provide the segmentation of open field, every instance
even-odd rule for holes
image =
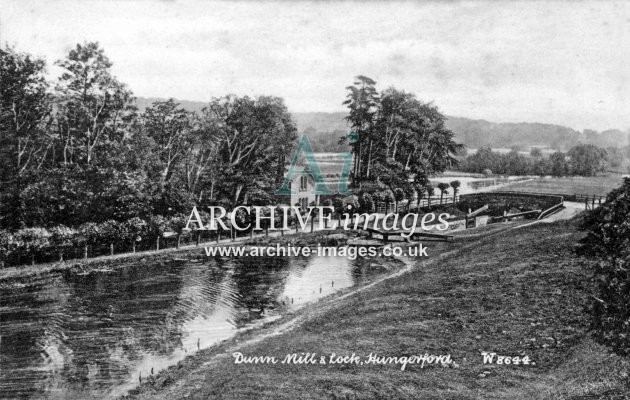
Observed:
[[[479,173],[473,173],[461,171],[453,170],[447,170],[437,176],[439,177],[463,177],[480,178],[484,178],[484,175]]]
[[[622,175],[616,174],[610,174],[605,176],[589,177],[567,177],[557,178],[547,177],[535,179],[530,181],[514,183],[503,187],[499,190],[504,190],[556,194],[568,194],[599,195],[604,196],[613,189],[619,187],[622,182]]]
[[[339,399],[535,399],[622,398],[630,392],[630,360],[611,355],[602,347],[593,343],[587,330],[590,289],[588,265],[574,256],[573,245],[582,235],[575,227],[575,220],[526,226],[506,232],[498,231],[479,237],[460,238],[450,243],[430,243],[428,261],[410,261],[410,270],[357,292],[308,306],[293,320],[278,321],[255,336],[245,334],[216,348],[204,350],[153,378],[134,395],[144,399],[204,398],[247,399]],[[400,356],[428,354],[450,354],[456,364],[448,368],[408,365],[405,371],[393,365],[235,365],[231,355],[235,350],[250,356],[275,356],[281,359],[288,353],[313,352],[319,355],[342,354]],[[535,365],[483,365],[481,351],[491,351],[503,355],[528,356]]]

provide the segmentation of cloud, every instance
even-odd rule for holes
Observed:
[[[501,121],[537,121],[600,129],[630,126],[629,101],[630,71],[627,67],[630,57],[630,4],[609,2],[514,2],[496,3],[474,2],[248,2],[76,1],[64,0],[52,2],[0,0],[0,40],[15,44],[19,49],[43,56],[51,63],[65,54],[77,42],[98,40],[114,63],[115,74],[141,96],[203,100],[228,93],[256,95],[267,94],[283,96],[292,111],[341,111],[346,87],[357,73],[376,78],[381,88],[393,85],[415,93],[422,99],[435,101],[447,114]]]

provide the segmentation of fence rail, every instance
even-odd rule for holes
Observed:
[[[560,210],[564,207],[563,203],[559,203],[543,211],[538,215],[537,219],[541,219],[546,217]]]

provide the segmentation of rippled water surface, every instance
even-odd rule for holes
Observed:
[[[0,397],[79,399],[112,397],[123,394],[138,383],[139,379],[177,362],[187,355],[230,337],[239,329],[330,294],[335,291],[365,282],[375,275],[384,272],[379,260],[360,259],[352,261],[341,257],[313,257],[309,258],[256,258],[224,260],[141,262],[127,266],[88,272],[67,271],[47,274],[24,281],[0,282]]]

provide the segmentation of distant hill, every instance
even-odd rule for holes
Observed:
[[[469,148],[477,148],[484,146],[495,148],[510,148],[515,147],[526,149],[532,147],[551,148],[564,151],[579,143],[589,143],[602,147],[622,147],[628,145],[630,133],[617,130],[608,130],[601,133],[589,131],[580,132],[568,127],[558,125],[539,123],[498,123],[459,117],[447,116],[446,126],[454,132],[456,141],[464,144]],[[311,138],[329,134],[334,131],[338,136],[347,133],[349,129],[344,119],[346,114],[341,112],[333,113],[292,113],[300,133],[308,133]]]
[[[453,131],[457,142],[464,144],[469,148],[478,148],[482,146],[497,148],[507,148],[518,147],[524,149],[531,147],[545,147],[565,151],[579,143],[588,143],[603,147],[623,147],[629,145],[629,139],[630,133],[612,129],[600,133],[588,130],[581,132],[568,127],[550,124],[522,122],[518,123],[498,123],[459,117],[447,116],[447,127]],[[339,137],[345,135],[349,130],[345,120],[346,113],[342,112],[327,113],[323,112],[292,113],[300,134],[305,133],[309,135],[315,151],[329,152],[346,151],[348,146],[337,144]],[[182,107],[190,111],[199,112],[207,104],[203,102],[177,100]],[[141,112],[155,101],[164,99],[138,97],[136,103]]]
[[[630,132],[623,132],[619,130],[609,130],[599,133],[595,131],[587,130],[580,132],[568,127],[550,124],[521,122],[517,123],[496,123],[483,120],[475,120],[457,117],[448,117],[447,127],[455,133],[457,141],[464,144],[469,148],[477,148],[481,146],[509,148],[516,147],[524,149],[531,147],[545,147],[565,151],[580,143],[592,144],[602,148],[611,147],[623,147],[629,145]]]

